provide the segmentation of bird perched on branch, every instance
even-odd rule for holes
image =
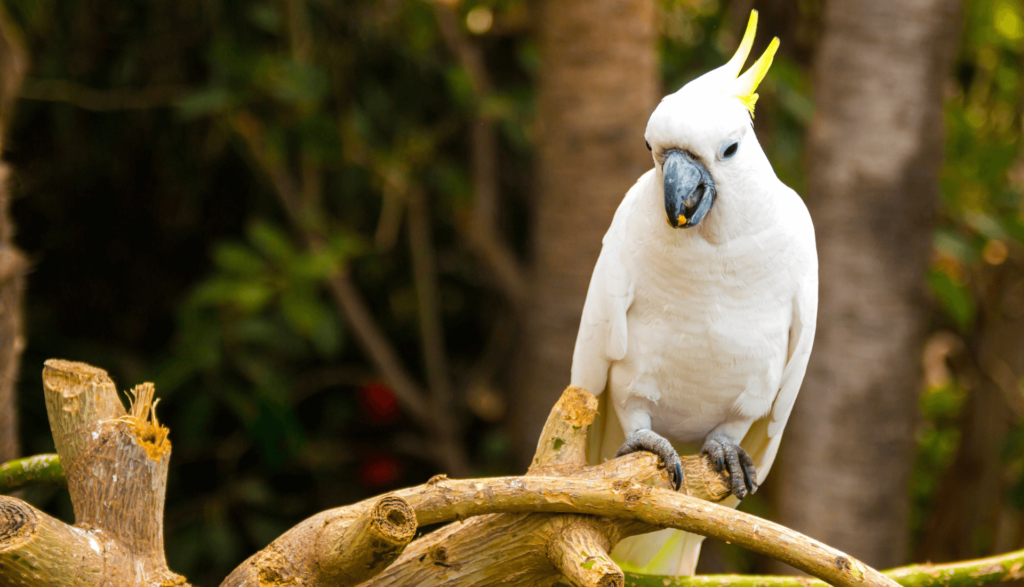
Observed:
[[[777,38],[747,71],[740,74],[753,42],[758,14],[753,11],[739,49],[727,64],[697,78],[663,99],[650,118],[644,137],[655,166],[631,188],[616,211],[591,280],[573,357],[572,384],[591,390],[601,398],[600,420],[591,429],[591,461],[644,450],[660,455],[678,489],[683,473],[675,444],[698,443],[719,470],[729,473],[733,506],[756,489],[768,473],[806,370],[815,331],[818,279],[814,233],[810,216],[800,197],[777,178],[752,129],[757,87],[768,71],[779,42]],[[659,574],[693,574],[702,537],[670,529],[621,541],[612,555],[626,570]]]

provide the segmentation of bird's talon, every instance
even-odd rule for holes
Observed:
[[[618,450],[615,456],[619,457],[633,452],[644,451],[652,452],[660,458],[668,473],[671,482],[675,490],[679,490],[682,484],[683,476],[681,462],[677,452],[667,440],[651,430],[641,429],[631,434],[626,441]]]
[[[756,475],[756,469],[751,458],[739,444],[726,436],[717,434],[707,438],[701,452],[709,456],[714,466],[718,472],[728,471],[732,494],[740,500],[753,493],[757,490]]]

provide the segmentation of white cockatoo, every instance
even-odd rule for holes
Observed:
[[[752,67],[740,76],[753,42],[758,14],[754,11],[736,54],[727,64],[696,79],[662,100],[648,121],[645,137],[655,165],[629,190],[615,214],[591,280],[573,357],[571,382],[600,396],[599,419],[591,429],[592,462],[644,449],[659,454],[678,488],[682,474],[676,444],[694,443],[730,476],[733,506],[758,487],[768,473],[806,371],[815,331],[818,282],[814,230],[802,198],[777,178],[751,127],[757,87],[767,72],[779,43],[777,37]],[[693,574],[703,537],[674,530],[665,530],[624,540],[611,553],[624,569],[653,574]]]

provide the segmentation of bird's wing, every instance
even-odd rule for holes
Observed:
[[[610,227],[603,240],[603,247],[591,278],[574,352],[571,373],[571,384],[582,387],[600,397],[598,417],[590,429],[591,462],[598,462],[601,442],[609,425],[608,419],[611,409],[603,392],[606,386],[609,368],[612,362],[625,357],[628,343],[627,312],[634,296],[634,281],[623,258],[627,235],[627,227],[652,170],[642,177],[629,191],[616,211]],[[611,428],[622,428],[615,422],[611,422]]]
[[[818,286],[817,274],[816,269],[804,278],[793,300],[793,316],[790,331],[787,363],[783,371],[779,390],[769,414],[752,425],[741,444],[753,460],[757,470],[758,484],[763,483],[776,456],[781,438],[805,375],[813,343],[816,325]]]
[[[628,338],[627,327],[627,312],[634,296],[634,282],[622,257],[626,243],[627,225],[637,202],[644,183],[645,175],[626,195],[616,212],[611,225],[603,240],[603,247],[593,272],[583,310],[572,362],[571,383],[585,388],[595,395],[600,395],[604,390],[610,363],[625,358]]]

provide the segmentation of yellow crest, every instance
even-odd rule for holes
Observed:
[[[752,10],[745,33],[735,54],[725,66],[721,69],[729,74],[731,80],[726,89],[726,93],[739,99],[747,108],[753,117],[754,107],[758,97],[756,89],[765,76],[772,63],[775,54],[780,44],[778,37],[773,39],[764,53],[747,71],[739,75],[752,47],[758,20],[758,14],[757,10]]]

